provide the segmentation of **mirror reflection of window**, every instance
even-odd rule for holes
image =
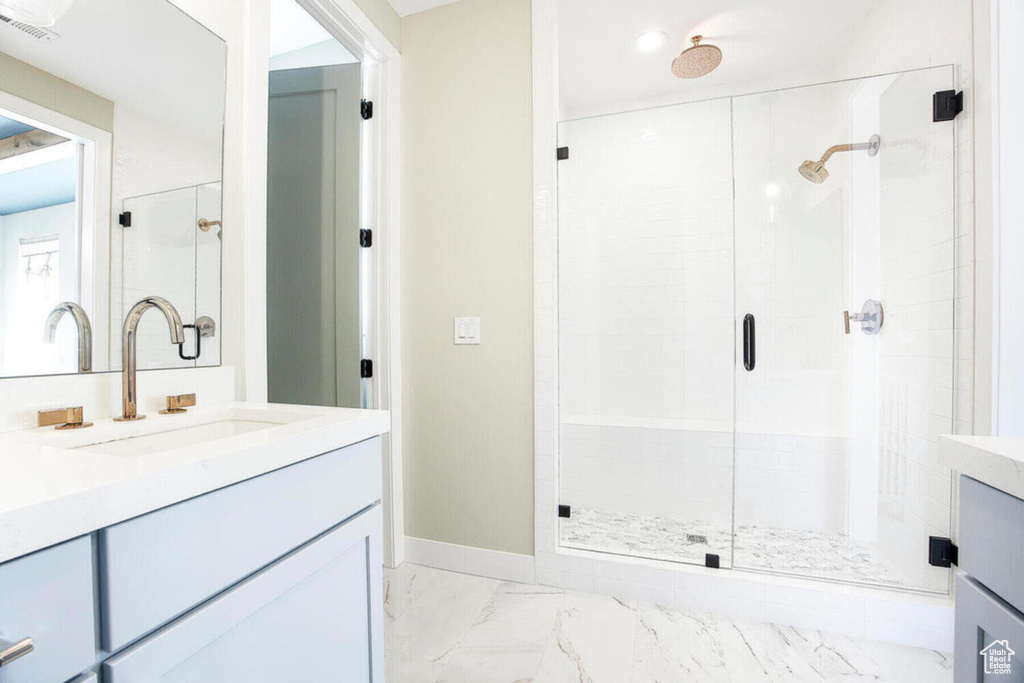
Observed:
[[[60,330],[54,344],[42,344],[44,323],[49,312],[59,301],[78,299],[78,222],[77,189],[80,185],[78,155],[80,145],[68,138],[0,114],[0,331],[0,375],[23,375],[54,371],[75,372],[77,341],[73,330]]]

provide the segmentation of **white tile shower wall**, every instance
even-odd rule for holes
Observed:
[[[637,426],[606,426],[562,423],[560,427],[559,503],[601,510],[731,525],[733,510],[733,433]],[[736,433],[736,520],[765,527],[844,533],[846,529],[848,442],[840,438]]]
[[[116,223],[116,216],[124,209],[125,199],[190,189],[193,197],[185,228],[197,232],[195,186],[221,180],[221,139],[202,139],[193,131],[181,130],[128,107],[119,107],[115,114],[115,157],[112,196],[114,222],[111,235],[111,270],[110,369],[118,369],[121,364],[121,327],[127,310],[139,299],[154,294],[165,296],[180,310],[184,322],[193,323],[196,316],[196,270],[195,246],[197,238],[178,226],[172,233],[162,228],[137,240]],[[180,360],[176,348],[168,344],[165,323],[150,312],[140,324],[138,367],[192,367],[194,363]],[[216,296],[220,298],[220,275],[218,258]],[[180,238],[192,237],[192,248],[185,247]],[[163,215],[167,224],[177,226],[168,215]],[[161,164],[145,163],[159,157]],[[175,211],[181,220],[186,217]]]
[[[622,417],[651,417],[708,421],[725,428],[732,420],[733,325],[732,316],[732,190],[730,113],[728,101],[715,101],[562,123],[559,132],[560,144],[570,148],[570,158],[559,163],[559,303],[561,410],[566,420],[574,416],[612,426]]]
[[[733,436],[731,432],[704,432],[640,427],[570,424],[563,422],[560,428],[560,478],[559,503],[605,511],[622,512],[711,523],[730,526],[732,518],[732,458]]]

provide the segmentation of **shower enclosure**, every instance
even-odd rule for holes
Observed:
[[[937,434],[954,431],[954,125],[932,120],[932,94],[953,88],[953,67],[935,68],[568,121],[559,125],[559,194],[558,258],[559,358],[559,542],[562,547],[671,561],[940,592],[949,591],[949,571],[928,564],[929,536],[949,537],[952,475],[936,461]],[[824,160],[822,152],[846,144]]]

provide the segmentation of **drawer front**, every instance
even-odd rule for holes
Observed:
[[[955,587],[955,616],[954,683],[980,683],[999,680],[1003,683],[1018,683],[1024,680],[1024,616],[1019,612],[967,575],[958,574]],[[1007,648],[1015,654],[1006,653]]]
[[[35,683],[67,680],[90,666],[96,659],[93,565],[91,539],[83,537],[4,564],[0,566],[0,640],[4,647],[26,638],[34,639],[35,650],[0,669],[0,683]]]
[[[1024,567],[1024,501],[973,479],[962,475],[960,487],[959,536],[959,566],[976,580],[1019,610],[1024,610],[1024,583],[1020,579],[1021,567]]]
[[[222,683],[229,680],[250,683],[279,683],[283,681],[344,681],[348,683],[382,682],[382,558],[380,549],[381,513],[378,505],[289,555],[103,663],[103,683]]]
[[[240,483],[105,529],[99,533],[101,618],[101,639],[104,650],[113,652],[376,502],[381,494],[380,438],[374,438]]]

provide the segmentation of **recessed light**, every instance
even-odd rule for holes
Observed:
[[[668,37],[667,34],[661,31],[649,31],[637,37],[635,43],[638,50],[643,53],[650,53],[655,51],[662,47],[666,42]]]

